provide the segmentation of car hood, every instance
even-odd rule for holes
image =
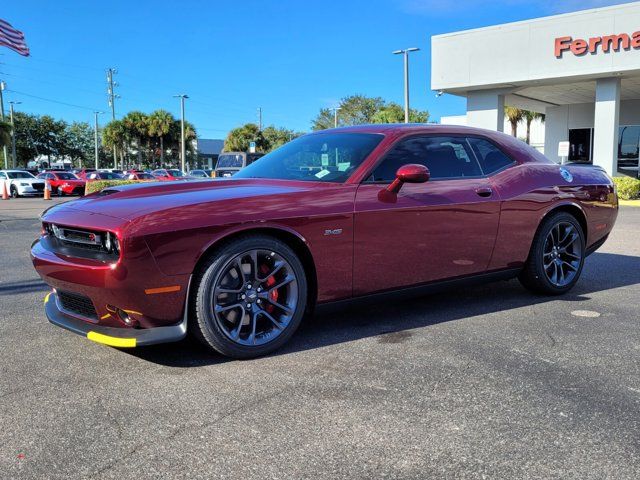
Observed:
[[[220,201],[286,194],[326,187],[327,183],[256,179],[228,180],[216,180],[161,182],[152,182],[140,184],[109,187],[100,192],[61,205],[61,207],[97,214],[101,214],[126,220],[132,220],[156,212],[171,209],[180,209],[188,206]]]
[[[44,180],[36,178],[20,178],[16,179],[7,179],[12,182],[25,183],[33,184],[34,183],[44,183]]]

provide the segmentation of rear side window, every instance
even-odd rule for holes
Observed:
[[[375,170],[369,181],[383,182],[390,182],[394,180],[398,169],[402,166],[408,164],[420,164],[425,166],[429,169],[431,178],[460,178],[481,176],[482,172],[469,146],[464,137],[428,136],[414,137],[401,141],[387,154],[382,162]]]
[[[475,137],[469,137],[468,141],[472,148],[478,160],[485,175],[490,175],[510,165],[514,164],[514,161],[492,143],[484,139]]]

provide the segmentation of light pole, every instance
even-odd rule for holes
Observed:
[[[112,121],[116,120],[115,119],[115,99],[121,97],[115,93],[115,87],[117,86],[117,82],[114,81],[113,76],[118,71],[114,68],[109,68],[107,71],[107,85],[108,103],[111,110],[112,117]],[[114,168],[118,168],[117,151],[116,147],[114,143],[113,149],[114,163]]]
[[[99,155],[98,132],[98,115],[104,113],[99,111],[94,111],[95,118],[94,125],[94,136],[95,158],[95,169],[98,170],[99,168]]]
[[[16,150],[16,136],[14,118],[14,106],[23,103],[18,101],[10,101],[10,121],[12,128],[11,143],[12,141],[12,168],[15,169],[17,165]]]
[[[173,96],[176,98],[180,98],[181,104],[181,167],[182,171],[186,173],[185,170],[186,153],[185,136],[185,99],[190,98],[185,94],[181,94]]]
[[[3,91],[6,87],[6,83],[0,80],[0,121],[4,121],[5,117],[4,110]],[[8,170],[9,166],[8,149],[6,145],[3,146],[4,168]]]
[[[338,111],[342,108],[338,107],[333,107],[332,109],[334,113],[334,128],[337,128],[338,122]]]
[[[405,108],[405,123],[409,123],[409,52],[418,51],[420,48],[413,47],[409,48],[392,52],[394,54],[403,54],[404,60],[404,86]]]

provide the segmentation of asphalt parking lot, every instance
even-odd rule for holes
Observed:
[[[534,297],[515,280],[401,302],[323,315],[305,324],[285,349],[269,357],[250,361],[229,361],[210,353],[192,341],[126,351],[98,345],[49,324],[44,317],[42,301],[48,290],[33,270],[27,253],[39,229],[37,215],[47,204],[39,198],[0,202],[0,479],[94,478],[98,479],[211,478],[640,478],[640,332],[639,328],[640,268],[640,208],[623,207],[609,242],[587,260],[582,278],[572,293],[560,298]]]

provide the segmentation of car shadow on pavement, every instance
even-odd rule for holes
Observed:
[[[282,355],[370,337],[379,337],[380,343],[401,343],[411,337],[409,330],[447,322],[555,301],[578,302],[588,300],[591,293],[640,284],[640,257],[607,253],[596,253],[588,258],[580,280],[574,289],[566,295],[555,297],[535,295],[524,289],[517,280],[502,281],[408,299],[376,302],[365,306],[353,306],[330,314],[319,314],[305,321],[289,343],[272,355]],[[171,367],[190,367],[211,365],[227,361],[224,357],[212,353],[193,339],[188,339],[181,342],[135,349],[127,352],[147,361]]]
[[[19,282],[0,283],[0,296],[16,295],[28,293],[49,291],[51,288],[38,278],[31,280]]]

